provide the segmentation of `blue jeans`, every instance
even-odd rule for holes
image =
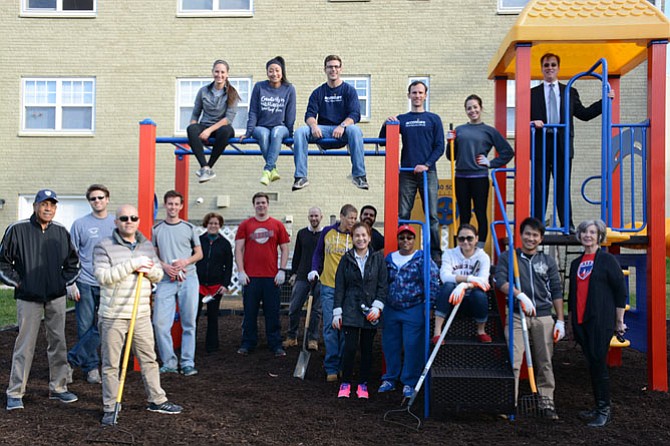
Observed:
[[[91,285],[78,281],[77,284],[80,294],[80,300],[75,303],[75,307],[77,327],[78,341],[68,353],[68,361],[72,366],[81,368],[86,373],[98,367],[100,361],[97,349],[100,345],[100,336],[96,321],[100,298],[100,287]]]
[[[326,352],[325,351],[324,366],[326,374],[336,374],[341,370],[342,362],[342,358],[344,347],[344,334],[332,327],[334,298],[334,288],[321,284],[321,298],[323,321],[323,335]]]
[[[289,132],[287,127],[279,125],[272,128],[268,128],[260,126],[255,127],[251,136],[257,140],[265,162],[264,170],[270,171],[276,167],[276,163],[280,152],[282,143],[284,138],[288,137]]]
[[[310,291],[311,284],[306,281],[296,280],[293,287],[289,309],[289,327],[287,333],[287,338],[296,339],[301,317],[302,309]],[[320,287],[320,283],[316,283],[314,286],[312,307],[307,335],[307,340],[319,341],[319,326],[321,318]]]
[[[280,300],[280,288],[275,285],[274,278],[264,278],[252,277],[248,285],[243,287],[243,305],[244,311],[242,329],[242,337],[241,348],[245,348],[249,351],[253,351],[257,345],[258,339],[257,317],[261,304],[261,302],[265,319],[266,335],[268,346],[271,351],[275,351],[281,348],[281,335],[279,318]]]
[[[415,386],[418,381],[424,366],[425,304],[420,304],[406,309],[395,309],[387,305],[384,309],[384,325],[382,335],[382,346],[386,364],[386,371],[381,380],[388,380],[395,383],[399,378],[404,385]],[[404,365],[401,359],[404,350]]]
[[[174,351],[171,329],[175,319],[176,309],[175,304],[179,304],[179,315],[183,331],[181,346],[181,368],[194,366],[195,348],[195,334],[197,313],[199,304],[198,295],[199,285],[198,278],[195,272],[187,273],[184,282],[163,280],[157,285],[154,303],[153,322],[158,350],[163,366],[176,369],[178,365],[177,357]]]
[[[474,288],[465,292],[461,306],[461,310],[464,310],[466,314],[470,316],[478,323],[483,323],[487,321],[488,317],[488,297],[485,292],[478,288]],[[441,289],[436,301],[436,306],[435,315],[447,319],[452,311],[453,306],[448,302],[450,295],[456,286],[454,282],[448,282],[442,285]]]
[[[423,188],[423,175],[410,172],[399,172],[399,219],[410,219],[413,206],[417,190],[419,191],[422,202],[424,197]],[[427,172],[428,192],[428,200],[429,216],[431,236],[431,256],[441,257],[441,241],[437,208],[438,180],[436,171],[432,170]]]
[[[350,125],[346,127],[341,139],[348,144],[352,165],[352,177],[366,176],[364,159],[363,136],[362,132],[358,126],[354,125]],[[312,143],[320,141],[313,137],[309,126],[304,126],[297,129],[294,134],[294,159],[296,168],[294,178],[306,178],[308,171],[308,143]],[[318,125],[324,138],[333,138],[332,133],[339,126],[334,126]]]

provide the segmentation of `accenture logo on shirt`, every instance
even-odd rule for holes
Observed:
[[[329,103],[342,102],[342,96],[340,95],[334,95],[330,96],[325,96],[324,98],[324,102]]]
[[[263,228],[257,228],[250,236],[250,238],[259,244],[264,244],[274,235],[274,231]]]
[[[426,125],[426,121],[418,119],[417,119],[413,121],[408,121],[405,125],[405,127],[425,127]]]

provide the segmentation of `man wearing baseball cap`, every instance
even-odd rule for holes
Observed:
[[[423,344],[425,325],[425,313],[424,256],[423,251],[415,249],[416,231],[411,225],[401,225],[397,232],[398,250],[387,255],[386,260],[388,271],[389,286],[386,305],[384,309],[384,323],[382,341],[382,346],[386,362],[386,372],[383,376],[378,392],[382,393],[394,390],[398,381],[403,385],[403,397],[411,398],[422,371],[424,363],[424,351]],[[430,260],[430,297],[432,302],[439,291],[438,268],[434,261]],[[404,364],[401,358],[404,349]]]
[[[33,205],[34,212],[29,219],[18,221],[7,228],[0,246],[0,281],[15,288],[18,327],[19,331],[15,344],[12,360],[12,365],[7,393],[7,410],[23,409],[23,398],[34,354],[35,346],[43,315],[49,349],[48,356],[50,373],[49,398],[66,403],[76,402],[78,397],[67,389],[68,366],[65,333],[66,287],[74,283],[79,275],[79,259],[66,228],[53,220],[57,207],[58,199],[56,193],[49,189],[42,189],[36,194]]]

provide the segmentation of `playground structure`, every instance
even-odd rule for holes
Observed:
[[[625,231],[624,188],[621,171],[625,155],[631,156],[636,150],[620,147],[618,158],[609,149],[612,139],[629,128],[631,145],[636,138],[643,142],[642,158],[645,171],[642,177],[643,225],[638,226],[633,216],[631,231],[645,230],[647,235],[635,235],[635,245],[647,252],[640,257],[619,256],[623,267],[633,263],[638,271],[637,288],[638,307],[625,317],[628,321],[634,318],[647,339],[633,339],[635,345],[647,349],[649,389],[668,391],[665,304],[665,247],[664,199],[665,101],[666,93],[665,78],[666,48],[670,30],[667,19],[645,2],[630,0],[607,4],[607,10],[592,8],[588,2],[530,2],[504,41],[490,66],[490,76],[495,82],[495,126],[502,134],[506,134],[506,91],[508,78],[516,81],[516,166],[514,174],[514,216],[531,215],[531,198],[527,192],[531,183],[531,131],[527,128],[530,117],[530,79],[541,77],[539,60],[542,53],[551,52],[565,56],[561,66],[561,77],[573,78],[584,76],[582,70],[596,62],[594,55],[603,56],[604,63],[586,72],[602,81],[604,98],[608,87],[618,92],[621,77],[643,62],[647,60],[647,78],[648,118],[643,124],[611,124],[620,117],[619,95],[611,105],[611,110],[603,111],[603,161],[601,167],[601,199],[592,201],[601,204],[601,216],[611,228]],[[175,189],[188,196],[188,156],[192,152],[183,146],[186,138],[156,138],[156,124],[146,119],[140,126],[140,158],[138,205],[143,233],[150,234],[154,215],[156,143],[176,144]],[[385,156],[385,203],[384,210],[385,252],[395,250],[398,208],[398,171],[400,147],[397,124],[388,126],[385,150],[366,150],[366,156]],[[504,216],[508,171],[495,172],[501,204],[495,211],[495,221],[511,221]],[[508,228],[494,227],[498,239],[508,237],[512,243],[519,244],[517,220]],[[231,142],[237,154],[259,155],[261,151],[239,149],[234,138]],[[327,155],[347,155],[346,150],[328,150]],[[564,234],[567,228],[553,225],[548,229]],[[365,139],[365,144],[380,144],[383,140]],[[626,20],[626,26],[619,25],[617,15]],[[609,250],[617,253],[620,247],[615,243]],[[323,152],[310,149],[310,156]],[[640,137],[632,128],[642,128]],[[571,36],[571,42],[563,41],[565,35]],[[288,150],[282,150],[282,155],[293,154]],[[185,208],[182,218],[189,217]]]

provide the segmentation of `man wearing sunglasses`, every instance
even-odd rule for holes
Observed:
[[[0,247],[0,281],[13,288],[17,311],[18,333],[13,352],[11,369],[7,391],[7,410],[24,409],[23,399],[34,355],[36,343],[43,317],[48,346],[49,378],[49,399],[71,404],[79,398],[67,389],[67,379],[69,373],[65,335],[66,287],[74,284],[79,274],[79,259],[67,230],[60,224],[53,221],[57,208],[58,198],[53,190],[43,189],[36,194],[33,205],[33,213],[30,218],[14,223],[7,228]]]
[[[308,142],[314,143],[324,138],[332,138],[342,141],[332,146],[319,145],[323,148],[338,148],[348,144],[352,165],[352,182],[358,188],[367,190],[368,186],[365,169],[362,131],[356,124],[361,119],[360,105],[356,89],[341,79],[342,61],[338,55],[330,55],[325,58],[324,65],[324,71],[327,77],[327,82],[315,89],[310,96],[305,116],[306,126],[302,126],[295,131],[294,138],[295,181],[293,187],[294,191],[308,186],[309,182],[307,178],[308,164]]]
[[[150,241],[138,231],[139,221],[137,209],[130,205],[121,205],[116,212],[115,229],[110,237],[105,238],[96,245],[94,251],[94,274],[101,286],[100,308],[99,312],[102,343],[102,368],[103,372],[102,393],[104,414],[102,420],[102,425],[112,425],[114,421],[114,411],[119,385],[119,366],[131,321],[140,272],[145,276],[140,285],[139,298],[132,342],[133,353],[140,364],[143,381],[149,404],[147,409],[156,413],[175,414],[182,412],[182,407],[169,402],[160,384],[159,370],[155,352],[153,329],[151,323],[151,308],[150,301],[153,283],[159,282],[164,275],[159,259]]]
[[[81,266],[80,275],[76,283],[68,287],[68,298],[75,300],[78,342],[68,353],[68,360],[70,367],[81,368],[85,375],[88,383],[95,384],[101,383],[101,377],[98,369],[100,362],[97,349],[100,345],[100,338],[96,318],[100,300],[100,288],[93,271],[93,252],[95,245],[105,238],[111,236],[115,227],[113,215],[108,214],[107,210],[110,194],[108,188],[101,184],[93,184],[86,190],[86,197],[91,208],[90,213],[74,221],[70,231],[73,244],[79,255]]]
[[[602,101],[599,100],[587,107],[582,104],[578,92],[573,86],[570,90],[569,119],[570,132],[569,153],[565,153],[564,144],[565,129],[548,128],[546,132],[546,150],[542,147],[544,138],[542,129],[545,124],[565,124],[563,97],[564,99],[566,85],[558,82],[560,66],[560,58],[557,54],[547,53],[541,57],[541,67],[543,75],[543,83],[531,89],[531,121],[535,126],[535,159],[533,167],[535,177],[532,185],[534,201],[534,216],[543,222],[548,204],[549,181],[555,166],[558,172],[554,178],[554,187],[556,191],[556,206],[561,225],[569,224],[570,231],[574,232],[570,191],[571,166],[574,153],[574,116],[583,121],[588,121],[600,115],[602,111]],[[543,160],[545,164],[544,174],[547,183],[543,185]],[[556,144],[556,159],[554,159],[554,140]],[[566,192],[568,208],[564,207]],[[567,179],[564,172],[567,162]],[[611,91],[609,96],[613,99],[614,95]]]

